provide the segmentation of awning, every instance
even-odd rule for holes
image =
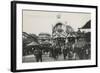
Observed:
[[[34,42],[32,42],[26,45],[29,46],[35,46],[40,45],[38,43],[33,41]]]
[[[91,28],[91,20],[89,20],[84,26],[79,29],[87,29]]]

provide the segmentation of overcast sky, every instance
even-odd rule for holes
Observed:
[[[23,10],[23,32],[32,33],[33,33],[37,35],[42,32],[52,34],[52,25],[53,27],[56,23],[60,22],[64,24],[69,25],[75,30],[73,31],[77,31],[78,28],[81,27],[86,24],[86,22],[90,20],[91,18],[91,14],[87,13],[81,13],[67,12],[57,12],[43,11],[35,11]],[[57,17],[59,14],[61,17],[59,20]]]

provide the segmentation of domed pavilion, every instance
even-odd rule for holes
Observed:
[[[60,22],[58,23],[53,27],[52,31],[52,35],[53,41],[55,45],[60,47],[65,45],[66,41],[67,40],[71,37],[75,37],[73,28],[69,25],[64,24]]]

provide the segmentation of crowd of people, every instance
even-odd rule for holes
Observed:
[[[84,45],[85,46],[79,47],[78,45],[77,47],[75,43],[73,44],[68,43],[62,46],[57,45],[51,46],[53,45],[47,46],[38,46],[34,48],[33,53],[35,57],[37,63],[38,62],[42,62],[43,60],[43,55],[48,55],[48,57],[54,59],[54,60],[58,60],[58,57],[62,55],[63,56],[63,60],[79,60],[90,59],[91,52],[90,51],[90,44],[89,43]]]

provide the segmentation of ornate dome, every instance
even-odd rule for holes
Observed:
[[[53,33],[56,32],[60,32],[58,33],[63,32],[69,33],[74,32],[73,28],[69,25],[66,25],[61,23],[57,23],[53,28]]]
[[[63,32],[66,30],[66,25],[64,25],[64,24],[59,22],[59,23],[56,24],[53,28],[53,33],[56,32],[62,33]]]
[[[57,23],[53,28],[52,32],[53,31],[53,33],[52,33],[54,38],[61,37],[66,38],[66,36],[71,35],[73,36],[73,32],[74,32],[73,28],[69,25],[66,25],[61,23]]]

